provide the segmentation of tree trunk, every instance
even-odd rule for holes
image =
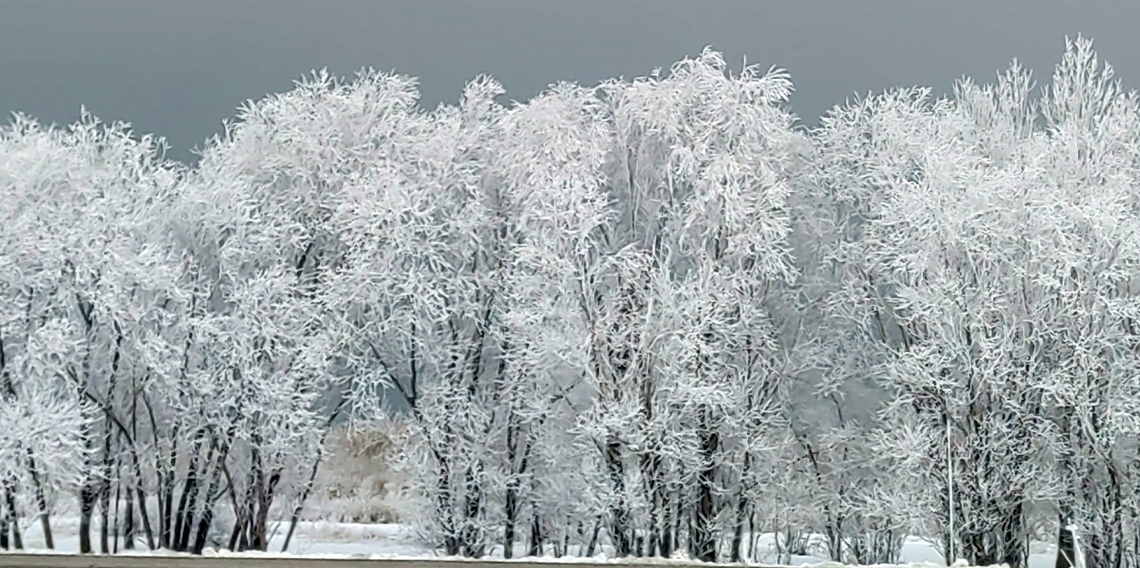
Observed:
[[[529,465],[529,460],[533,447],[533,440],[529,440],[519,451],[519,434],[518,415],[511,411],[507,431],[508,463],[513,470],[506,484],[504,532],[504,558],[508,559],[512,557],[518,521],[521,477],[527,473]],[[535,508],[535,515],[539,514]]]
[[[160,484],[159,503],[160,528],[159,547],[166,549],[172,549],[174,538],[174,530],[175,522],[173,501],[174,497],[175,474],[177,466],[177,441],[180,428],[176,425],[172,428],[171,439],[171,447],[166,462],[162,467],[158,467]]]
[[[713,494],[716,468],[715,452],[719,446],[719,435],[710,427],[707,408],[701,410],[701,452],[703,465],[698,477],[698,499],[693,536],[695,557],[703,562],[717,562],[717,537],[713,524],[716,514]]]
[[[1067,520],[1062,517],[1060,520],[1061,524],[1058,535],[1057,548],[1057,553],[1054,568],[1075,568],[1074,543],[1073,535],[1067,525]]]
[[[253,489],[253,502],[251,506],[252,514],[250,518],[252,524],[250,528],[249,545],[251,549],[262,551],[268,550],[268,517],[270,508],[273,501],[276,487],[280,480],[281,472],[279,468],[274,469],[266,479],[266,464],[257,445],[261,443],[260,438],[254,438],[255,445],[251,452],[251,485]]]
[[[113,440],[114,436],[112,407],[117,381],[121,358],[121,348],[123,336],[117,322],[114,326],[116,331],[116,338],[111,367],[103,408],[104,418],[103,422],[104,433],[103,458],[101,488],[99,496],[101,513],[100,540],[100,549],[103,554],[108,554],[110,550],[108,539],[109,535],[111,490],[112,476],[116,460],[112,454]]]
[[[292,513],[290,520],[290,524],[280,552],[286,552],[290,544],[297,525],[302,514],[303,508],[311,493],[318,471],[321,456],[319,452],[317,457],[298,503]]]
[[[17,550],[23,549],[22,535],[19,526],[19,517],[15,499],[16,487],[14,482],[9,482],[8,486],[5,491],[6,509],[8,518],[10,522],[12,537],[12,547]]]
[[[108,427],[108,432],[105,438],[104,450],[103,477],[98,495],[101,523],[99,532],[100,544],[100,553],[105,554],[110,554],[109,535],[111,496],[111,483],[113,467],[110,462],[111,461],[110,432]]]
[[[751,562],[755,563],[759,562],[758,546],[759,536],[755,530],[755,525],[756,515],[754,510],[750,510],[748,515],[749,535],[749,548],[748,555]]]
[[[673,496],[673,520],[674,520],[672,532],[673,546],[674,551],[681,548],[682,523],[687,516],[684,514],[681,496],[678,491]],[[690,544],[692,539],[689,539]]]
[[[530,541],[528,549],[528,556],[535,557],[543,556],[543,539],[538,511],[536,505],[532,503],[532,515],[530,531]]]
[[[730,563],[735,564],[741,562],[742,557],[743,537],[747,504],[746,498],[741,493],[738,498],[730,556]]]
[[[228,546],[229,550],[236,552],[240,549],[238,548],[244,522],[243,518],[240,514],[236,517],[229,541]]]
[[[310,495],[315,482],[323,456],[323,452],[327,438],[333,423],[345,404],[343,400],[331,414],[317,446],[317,454],[314,460],[313,465],[298,503],[292,513],[289,527],[282,546],[281,551],[286,552],[288,548],[304,507]]]
[[[189,530],[190,518],[190,513],[193,506],[192,500],[196,498],[198,487],[198,472],[200,461],[200,454],[203,443],[203,433],[199,432],[195,436],[188,466],[186,479],[181,492],[177,509],[174,516],[172,540],[170,542],[171,549],[177,551],[185,551],[189,536],[184,534]]]
[[[92,481],[89,478],[83,485],[80,491],[80,510],[79,535],[79,545],[81,554],[90,554],[92,551],[91,534],[91,521],[97,496],[97,491]]]
[[[116,484],[114,503],[114,515],[113,524],[115,528],[112,545],[112,550],[114,554],[118,554],[119,540],[119,536],[123,534],[121,528],[122,524],[120,514],[120,507],[121,489],[122,485],[121,480]]]
[[[518,498],[520,480],[518,475],[511,471],[507,480],[505,489],[504,508],[503,559],[513,559],[513,550],[519,505]],[[513,412],[509,415],[506,430],[507,465],[513,470],[518,459],[517,452],[517,429],[516,416]]]
[[[503,554],[504,559],[509,559],[513,558],[513,548],[515,539],[515,535],[518,506],[518,493],[517,480],[513,477],[508,481],[506,489],[504,509],[505,509],[503,545],[504,549]]]
[[[746,477],[751,468],[751,452],[745,452],[743,461],[743,465],[741,473],[740,490],[738,497],[730,562],[735,563],[741,562],[743,557],[743,540],[745,523],[749,520],[748,509],[748,500],[746,494],[747,486],[745,482]]]
[[[226,458],[227,451],[223,448],[217,451],[216,464],[212,471],[209,484],[206,490],[205,501],[202,507],[202,512],[198,520],[195,540],[191,552],[196,555],[202,554],[208,539],[209,531],[213,521],[215,504],[223,493],[221,485],[223,462]]]
[[[248,548],[254,550],[262,550],[262,545],[260,517],[262,513],[259,506],[264,500],[265,486],[265,481],[260,452],[255,446],[251,451],[251,465],[247,495],[249,502],[247,506],[250,512],[247,540]]]
[[[135,521],[134,501],[133,492],[129,489],[124,492],[126,501],[123,520],[124,527],[123,531],[124,545],[124,550],[133,550],[135,547],[134,542],[136,534]]]
[[[468,467],[465,476],[464,528],[462,538],[464,548],[463,552],[464,556],[475,558],[483,556],[483,547],[477,526],[477,522],[481,512],[481,507],[483,498],[481,482],[478,478],[477,472],[478,464]]]
[[[642,475],[645,480],[647,493],[650,498],[649,529],[645,552],[647,556],[659,555],[663,557],[668,557],[667,546],[664,542],[665,538],[664,534],[668,531],[667,515],[665,509],[667,505],[664,490],[660,479],[661,457],[653,447],[642,452],[640,458],[642,470]]]
[[[617,557],[628,557],[632,551],[632,545],[629,533],[629,516],[624,497],[625,492],[624,473],[621,458],[620,444],[616,439],[612,439],[607,443],[605,455],[607,467],[616,498],[611,507],[611,536]]]
[[[205,515],[205,510],[209,507],[209,503],[199,506],[199,500],[208,500],[211,496],[208,491],[206,495],[201,495],[201,479],[196,477],[194,491],[189,497],[186,514],[183,521],[183,526],[179,543],[179,550],[186,551],[191,550],[191,539],[194,528],[196,516]],[[218,452],[215,441],[210,441],[206,459],[202,463],[201,476],[217,474],[216,468],[211,472],[210,468],[213,463]],[[211,480],[211,483],[216,483],[216,480]]]
[[[28,466],[37,505],[39,511],[38,512],[46,548],[50,549],[54,549],[54,541],[50,523],[50,519],[44,489],[37,468],[33,450],[27,447]]]
[[[79,498],[80,502],[79,542],[80,554],[92,554],[91,531],[91,521],[98,496],[98,489],[94,475],[95,466],[89,453],[84,460],[84,479],[81,486]],[[90,422],[83,427],[84,445],[90,452],[94,452],[93,441],[94,434],[91,430]]]
[[[438,488],[436,499],[436,509],[444,538],[444,548],[447,556],[457,556],[460,551],[460,545],[454,521],[450,483],[450,469],[448,460],[444,454],[437,452],[436,456],[440,469],[437,482]]]
[[[585,555],[587,557],[592,557],[595,555],[602,524],[601,519],[594,527]]]
[[[10,523],[8,510],[6,504],[6,498],[2,501],[0,501],[0,549],[5,550],[9,550],[10,546],[9,535],[9,527]]]
[[[137,529],[134,516],[134,504],[137,499],[138,507],[138,513],[142,523],[148,549],[154,550],[155,542],[147,506],[147,501],[143,485],[143,474],[136,444],[137,440],[137,396],[132,407],[132,438],[130,442],[130,453],[134,488],[126,492],[128,496],[128,526],[130,534],[127,545],[128,549],[134,549],[134,541],[133,537]],[[161,476],[159,480],[161,486]]]

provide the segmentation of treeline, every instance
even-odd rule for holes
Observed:
[[[421,110],[413,78],[367,71],[347,81],[318,72],[285,93],[250,102],[190,167],[164,159],[162,141],[87,117],[67,128],[44,127],[19,115],[0,134],[0,545],[21,547],[20,519],[39,518],[51,547],[51,513],[74,501],[83,553],[144,546],[198,552],[206,546],[265,550],[275,521],[297,522],[311,493],[325,437],[332,426],[402,412],[413,426],[402,467],[412,474],[423,536],[449,555],[687,555],[707,561],[756,561],[760,533],[779,531],[785,559],[819,533],[832,560],[861,563],[896,562],[906,534],[924,534],[971,563],[1026,566],[1031,539],[1075,525],[1096,568],[1140,565],[1140,330],[1140,104],[1082,38],[1069,44],[1049,83],[1039,89],[1017,64],[988,84],[962,80],[946,99],[921,88],[896,89],[836,106],[814,130],[801,127],[786,106],[793,89],[787,73],[750,66],[734,72],[711,50],[647,77],[585,87],[560,83],[524,103],[500,104],[501,87],[488,77],[471,81],[458,104]]]

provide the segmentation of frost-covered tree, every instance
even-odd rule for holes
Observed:
[[[498,309],[501,266],[486,174],[486,154],[500,109],[492,100],[502,89],[489,79],[470,83],[460,106],[444,106],[431,114],[403,111],[381,126],[387,130],[374,139],[372,166],[350,184],[335,217],[343,230],[338,238],[346,250],[346,265],[331,276],[330,307],[338,317],[339,339],[351,378],[350,391],[357,414],[384,410],[382,392],[393,390],[415,417],[421,489],[431,502],[426,522],[449,554],[481,555],[486,545],[484,519],[484,460],[489,433],[493,374],[499,366],[488,354],[494,347],[491,335]],[[416,96],[413,85],[388,79],[413,101]]]
[[[1089,39],[1071,41],[1040,101],[1040,121],[1048,137],[1047,153],[1037,182],[1048,194],[1048,208],[1033,213],[1046,228],[1033,254],[1042,265],[1038,278],[1042,292],[1034,301],[1051,316],[1041,327],[1041,351],[1048,373],[1044,387],[1055,424],[1058,471],[1064,490],[1058,497],[1061,530],[1073,523],[1079,528],[1090,566],[1119,567],[1125,563],[1129,539],[1125,532],[1127,515],[1135,523],[1135,494],[1127,477],[1128,463],[1136,461],[1137,424],[1135,420],[1140,397],[1135,320],[1137,307],[1136,281],[1140,265],[1136,189],[1140,174],[1137,150],[1140,139],[1140,100],[1135,92],[1125,92],[1109,64],[1101,65]]]
[[[1031,434],[1041,428],[1043,406],[1035,377],[1021,357],[1020,317],[1011,307],[1012,265],[1007,256],[1018,251],[1019,179],[991,161],[974,141],[977,127],[952,101],[930,101],[925,90],[898,90],[835,110],[825,121],[820,137],[826,182],[836,189],[840,206],[855,210],[848,218],[858,236],[841,247],[839,260],[849,272],[847,307],[855,306],[864,333],[880,338],[877,344],[887,351],[878,372],[898,396],[893,412],[909,412],[933,434],[927,451],[937,476],[929,482],[945,491],[946,455],[937,435],[949,423],[960,441],[953,448],[957,476],[958,524],[963,554],[977,563],[1007,562],[1014,566],[1024,562],[1023,512],[1042,469]]]
[[[3,239],[6,278],[4,282],[4,398],[12,403],[8,418],[25,417],[28,427],[42,429],[42,434],[19,438],[10,455],[20,457],[8,470],[23,480],[10,479],[4,490],[9,496],[20,485],[33,492],[32,509],[40,515],[50,544],[48,495],[73,483],[78,483],[81,552],[92,552],[90,526],[96,507],[101,511],[100,550],[108,553],[112,472],[119,448],[138,448],[118,416],[118,403],[130,393],[124,387],[165,369],[166,345],[153,329],[164,316],[166,303],[177,296],[171,251],[154,240],[154,219],[163,216],[180,169],[162,159],[160,141],[151,137],[135,138],[123,124],[105,125],[85,113],[81,121],[67,128],[44,128],[20,116],[3,132],[4,158],[0,181],[8,214]],[[59,412],[49,419],[34,413],[44,411]]]
[[[590,380],[597,392],[595,406],[582,417],[582,433],[598,447],[609,483],[606,514],[611,541],[618,554],[671,554],[679,545],[683,527],[690,553],[711,561],[719,556],[718,527],[740,527],[749,507],[737,484],[754,472],[748,464],[763,428],[771,425],[784,362],[769,304],[794,273],[786,240],[789,224],[785,210],[791,159],[797,138],[790,129],[794,119],[782,106],[792,88],[785,74],[749,66],[734,76],[718,53],[707,49],[700,57],[679,62],[668,73],[628,82],[609,82],[599,88],[613,129],[605,188],[616,209],[616,219],[600,231],[576,269],[583,284],[580,307],[590,334]]]
[[[818,137],[825,185],[836,198],[838,243],[833,259],[844,270],[845,287],[836,292],[835,317],[846,318],[884,350],[865,369],[876,372],[897,395],[890,411],[913,418],[928,440],[926,455],[937,477],[929,484],[946,497],[946,428],[951,431],[957,548],[969,561],[1024,564],[1029,502],[1054,495],[1051,456],[1059,458],[1061,482],[1068,487],[1060,501],[1065,525],[1077,511],[1097,527],[1089,541],[1108,565],[1119,564],[1121,493],[1118,488],[1122,463],[1114,453],[1131,426],[1116,409],[1136,401],[1133,340],[1128,330],[1134,217],[1132,209],[1135,101],[1111,80],[1111,69],[1101,72],[1087,40],[1072,43],[1039,103],[1028,74],[1016,66],[988,86],[962,80],[951,99],[930,101],[925,90],[897,90],[837,109],[825,121]]]
[[[19,517],[38,516],[50,543],[50,515],[66,494],[78,497],[81,550],[111,552],[145,538],[148,546],[199,552],[207,545],[264,550],[272,520],[298,520],[314,485],[323,439],[345,408],[351,420],[405,411],[413,422],[401,465],[410,472],[424,537],[450,555],[685,555],[708,561],[758,559],[757,534],[774,526],[785,562],[821,532],[833,561],[897,562],[904,532],[921,532],[973,562],[1025,565],[1031,518],[1045,513],[1080,529],[1090,563],[1106,568],[1134,565],[1140,555],[1140,421],[1136,316],[1140,99],[1122,88],[1085,39],[1076,40],[1041,92],[1018,65],[986,85],[962,79],[948,98],[933,100],[927,88],[895,89],[836,107],[812,132],[796,131],[787,74],[750,65],[735,73],[712,49],[642,79],[607,81],[593,88],[558,83],[526,102],[500,105],[501,86],[485,76],[469,82],[458,104],[420,109],[414,78],[365,70],[349,81],[316,72],[290,91],[247,103],[191,169],[163,160],[161,141],[88,117],[68,128],[47,128],[19,115],[0,134],[0,547],[22,545]]]
[[[353,82],[340,81],[322,72],[298,83],[294,90],[247,104],[225,133],[208,144],[194,176],[188,180],[180,204],[179,237],[186,251],[185,275],[191,299],[182,336],[185,342],[184,369],[167,388],[167,404],[180,412],[178,420],[168,425],[170,433],[181,432],[192,449],[182,495],[189,495],[188,516],[195,510],[194,499],[204,500],[194,542],[183,516],[184,496],[177,507],[166,502],[167,528],[177,548],[201,549],[207,539],[213,507],[227,492],[235,523],[228,537],[230,548],[264,550],[268,543],[267,529],[275,504],[289,513],[300,507],[313,478],[321,440],[339,411],[332,338],[339,328],[331,323],[327,278],[340,265],[344,252],[336,212],[352,187],[377,162],[378,144],[416,101],[408,95],[409,79],[365,71]]]
[[[529,509],[528,554],[542,554],[544,543],[550,543],[556,555],[566,554],[572,534],[585,528],[584,510],[574,505],[567,491],[583,481],[572,464],[586,458],[565,431],[582,406],[584,374],[589,364],[588,331],[578,309],[583,287],[574,268],[598,231],[610,221],[611,210],[601,190],[609,131],[604,120],[604,108],[592,90],[570,85],[558,85],[503,115],[491,169],[498,215],[495,227],[500,236],[505,275],[501,292],[502,318],[495,334],[503,367],[496,386],[501,416],[498,432],[504,449],[500,467],[504,502],[503,539],[504,555],[510,558],[524,508]]]

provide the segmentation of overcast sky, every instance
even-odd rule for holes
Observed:
[[[326,66],[336,74],[350,74],[364,65],[419,76],[425,105],[456,100],[464,82],[479,73],[490,73],[506,86],[509,98],[524,99],[556,80],[573,80],[589,85],[607,77],[643,75],[712,44],[738,68],[742,59],[789,69],[797,86],[792,108],[807,122],[850,95],[897,85],[925,84],[942,91],[963,74],[987,80],[1016,57],[1043,79],[1062,53],[1064,36],[1093,36],[1101,56],[1113,64],[1130,88],[1140,79],[1140,0],[0,0],[0,111],[22,111],[48,122],[72,122],[83,104],[103,119],[131,121],[137,131],[166,135],[176,158],[190,159],[190,149],[214,133],[244,100],[290,88],[292,81],[312,69]]]

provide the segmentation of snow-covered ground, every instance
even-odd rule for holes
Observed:
[[[369,524],[322,522],[300,522],[288,551],[289,555],[320,556],[353,556],[417,558],[436,557],[437,553],[417,541],[406,526],[397,524]],[[908,565],[945,566],[942,555],[932,544],[923,539],[911,537],[904,543],[901,561]],[[57,518],[52,520],[56,552],[71,553],[78,551],[78,519]],[[1052,568],[1055,557],[1054,546],[1036,542],[1032,547],[1028,568]],[[44,551],[45,545],[39,523],[27,522],[22,523],[25,548],[31,551]],[[766,563],[775,563],[776,558],[773,534],[764,534],[758,539],[760,547],[770,552],[762,555]],[[287,526],[283,523],[273,528],[270,547],[271,554],[280,554]],[[792,564],[798,566],[821,564],[831,564],[821,556],[792,556]],[[586,560],[605,560],[603,554],[590,559],[571,557],[557,560],[571,563]],[[138,553],[144,553],[145,546],[140,541]],[[206,553],[225,555],[224,551]],[[97,539],[97,528],[92,536]]]
[[[300,522],[287,552],[301,555],[358,554],[411,557],[422,557],[435,556],[432,550],[417,543],[405,526],[394,524],[364,524],[321,522]],[[78,518],[53,518],[51,523],[56,552],[78,552]],[[23,522],[22,527],[25,548],[29,550],[46,549],[43,533],[38,522]],[[269,551],[280,551],[288,528],[286,523],[269,527],[271,535]],[[93,529],[92,539],[98,542],[98,526]],[[140,538],[137,548],[145,548],[145,544]]]

